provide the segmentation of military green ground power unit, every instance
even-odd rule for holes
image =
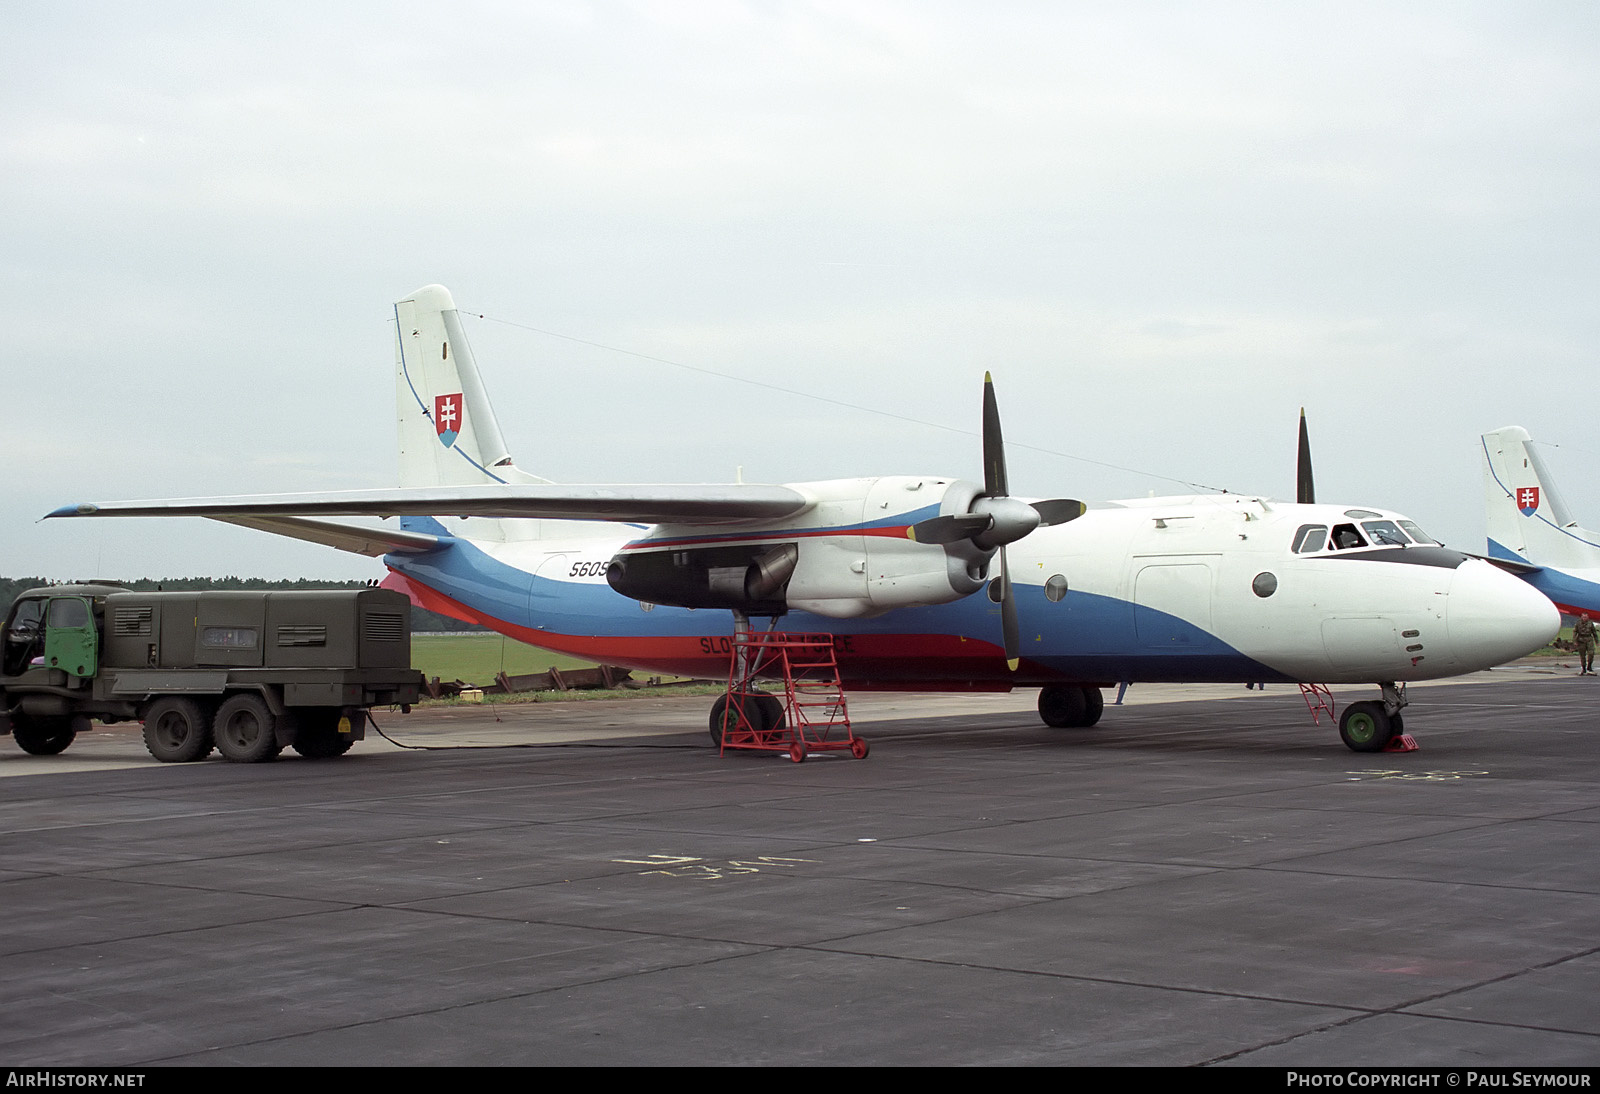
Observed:
[[[17,597],[0,636],[0,725],[26,753],[48,755],[62,752],[94,719],[107,723],[141,720],[147,749],[159,761],[186,762],[206,758],[214,747],[230,762],[257,762],[275,758],[285,746],[313,759],[340,756],[364,735],[369,707],[410,704],[417,700],[422,676],[411,667],[409,600],[404,595],[378,588],[306,591],[133,592],[112,583],[94,582],[33,589]]]

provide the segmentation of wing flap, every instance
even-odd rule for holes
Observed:
[[[298,539],[370,557],[380,557],[388,553],[421,554],[437,550],[448,541],[444,537],[389,528],[375,528],[295,517],[216,516],[211,518],[226,523]]]

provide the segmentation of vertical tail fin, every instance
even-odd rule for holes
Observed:
[[[1505,427],[1482,436],[1489,557],[1525,562],[1538,566],[1575,569],[1600,568],[1600,537],[1578,526],[1564,502],[1537,451],[1530,444],[1530,435],[1522,427]]]
[[[429,285],[396,303],[397,341],[396,365],[399,456],[399,486],[475,485],[487,482],[546,482],[516,469],[488,398],[450,293],[443,286]]]

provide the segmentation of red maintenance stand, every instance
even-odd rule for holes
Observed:
[[[741,628],[733,637],[728,693],[712,716],[721,720],[721,750],[738,749],[786,751],[794,763],[802,762],[810,751],[848,750],[857,759],[865,758],[870,748],[865,740],[853,734],[830,635],[770,631],[756,632]],[[773,686],[782,679],[783,692],[760,690],[756,684],[758,676],[766,676]]]

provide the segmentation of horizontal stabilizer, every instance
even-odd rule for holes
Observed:
[[[307,541],[370,557],[380,557],[388,553],[419,554],[434,551],[447,541],[444,537],[386,528],[375,528],[294,517],[214,516],[218,521]]]
[[[645,523],[731,523],[750,520],[775,520],[793,516],[811,507],[810,499],[789,487],[739,484],[650,486],[485,484],[481,485],[134,501],[63,506],[47,517],[100,516],[203,516],[215,518],[322,517],[331,516],[456,516],[590,520]]]

